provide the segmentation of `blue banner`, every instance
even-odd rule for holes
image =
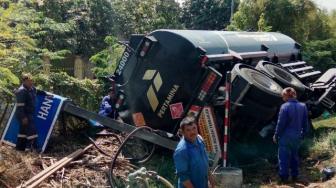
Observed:
[[[40,150],[42,153],[45,149],[48,141],[54,125],[58,117],[61,108],[63,103],[67,98],[62,97],[57,95],[47,93],[45,94],[38,94],[36,100],[36,104],[35,102],[36,108],[33,117],[34,122],[36,127],[38,136],[37,143]],[[15,115],[16,109],[16,104],[8,122],[5,130],[2,136],[2,142],[6,143],[15,147],[17,139],[17,135],[19,131],[19,122]]]

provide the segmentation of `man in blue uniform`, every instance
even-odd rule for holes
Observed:
[[[296,181],[299,174],[298,168],[299,162],[298,149],[299,151],[300,142],[306,132],[308,125],[308,115],[306,105],[297,101],[296,96],[296,92],[293,88],[287,87],[282,92],[282,96],[285,103],[281,106],[275,133],[273,137],[273,141],[278,144],[279,148],[278,152],[279,168],[279,175],[282,181],[285,182],[289,179],[289,167],[291,170],[292,181]]]
[[[200,135],[198,136],[197,125],[193,116],[188,116],[182,120],[180,124],[180,131],[183,136],[176,148],[174,155],[174,161],[178,177],[178,188],[207,188],[209,179],[211,186],[213,186],[213,180],[211,175],[209,172],[208,157],[206,152],[205,145]]]
[[[112,118],[113,119],[119,119],[119,116],[117,111],[115,107],[116,102],[117,98],[116,96],[114,87],[110,87],[108,91],[108,95],[103,98],[101,103],[99,111],[99,115],[100,115]]]
[[[33,121],[33,114],[35,110],[36,90],[33,85],[32,76],[29,74],[22,74],[22,84],[16,92],[15,91],[16,97],[16,116],[19,121],[20,126],[19,129],[19,133],[17,139],[16,149],[21,151],[25,151],[26,147],[30,149],[37,149],[37,139],[38,135],[37,134],[35,125]]]

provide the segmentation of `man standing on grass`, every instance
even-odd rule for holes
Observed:
[[[188,116],[182,120],[180,124],[180,130],[183,137],[178,144],[174,154],[174,161],[178,177],[178,188],[208,188],[208,179],[212,188],[214,186],[214,182],[212,176],[209,172],[208,157],[203,140],[199,134],[198,136],[197,125],[193,116]]]
[[[303,138],[308,126],[308,116],[307,109],[305,104],[299,102],[296,98],[296,92],[293,88],[287,87],[282,92],[282,97],[285,102],[280,109],[278,120],[274,136],[273,137],[273,141],[278,144],[279,148],[278,151],[279,173],[282,182],[287,182],[289,177],[289,167],[291,170],[291,176],[293,181],[296,181],[299,174],[298,168],[299,162],[298,150],[299,150],[300,143]]]

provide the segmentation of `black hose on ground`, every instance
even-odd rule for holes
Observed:
[[[113,188],[115,187],[113,181],[114,183],[113,176],[113,170],[116,160],[122,149],[126,143],[130,138],[133,135],[137,132],[141,130],[147,129],[148,131],[149,129],[152,132],[154,130],[149,127],[143,126],[144,127],[139,127],[135,129],[130,133],[127,136],[123,142],[120,146],[112,159],[110,166],[110,168],[108,172],[107,173],[108,180],[111,187]]]

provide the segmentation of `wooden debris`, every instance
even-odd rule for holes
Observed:
[[[61,177],[61,185],[63,185],[63,180],[65,169],[63,166]]]
[[[41,165],[43,169],[43,170],[47,168],[47,165],[45,164],[43,160],[41,160]]]
[[[6,188],[10,188],[10,187],[7,183],[0,179],[0,185],[3,185],[1,186],[0,187],[4,186]]]
[[[77,157],[82,154],[93,146],[93,144],[91,144],[86,147],[86,148],[78,150],[66,157],[61,160],[53,165],[44,170],[23,184],[22,187],[34,188],[35,187],[45,179],[58,170],[66,165],[70,162]]]
[[[35,153],[25,152],[21,153],[16,151],[11,147],[7,146],[0,146],[0,151],[2,155],[4,152],[4,157],[11,160],[6,160],[6,166],[7,170],[3,173],[2,180],[5,183],[10,187],[15,187],[21,183],[26,185],[26,183],[43,171],[51,170],[52,167],[60,163],[60,161],[64,160],[64,153],[67,153],[72,148],[77,149],[81,145],[73,145],[73,141],[67,139],[66,142],[56,146],[59,148],[49,148],[48,153],[43,154],[42,156]],[[109,187],[108,181],[106,178],[106,172],[109,168],[111,162],[111,158],[102,154],[94,147],[93,147],[75,161],[71,161],[68,163],[66,168],[62,167],[57,170],[57,171],[46,178],[38,187],[78,187],[89,186],[90,183],[92,187]],[[96,140],[95,141],[100,149],[109,154],[112,155],[116,152],[119,146],[119,143],[115,137],[105,136]],[[119,155],[114,169],[115,175],[121,179],[125,179],[130,171],[131,173],[136,167],[134,165],[130,164],[128,160]],[[8,188],[7,187],[0,182],[0,187]],[[84,177],[88,177],[89,183],[87,181]],[[22,182],[22,180],[26,180],[27,182]],[[33,183],[32,181],[29,185]],[[34,179],[38,180],[39,178]]]

